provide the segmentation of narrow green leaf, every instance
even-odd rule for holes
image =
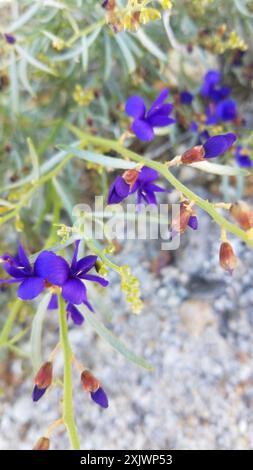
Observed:
[[[94,328],[98,335],[102,338],[115,350],[125,357],[129,361],[142,368],[152,371],[154,370],[153,366],[144,359],[138,356],[134,353],[118,338],[98,320],[97,316],[90,312],[84,307],[81,307],[82,313],[83,313],[88,324]]]
[[[17,44],[16,43],[15,48],[17,52],[20,56],[25,58],[28,62],[36,68],[41,70],[45,72],[53,75],[56,76],[56,73],[45,64],[31,56],[29,52]]]
[[[35,373],[39,368],[43,362],[42,357],[42,336],[43,324],[48,305],[51,297],[51,293],[47,293],[40,302],[32,323],[31,336],[31,359]]]
[[[190,165],[190,166],[205,172],[214,174],[219,175],[223,175],[232,176],[241,175],[245,176],[250,175],[248,171],[242,168],[238,167],[234,167],[226,165],[222,165],[205,161],[197,162]]]
[[[163,51],[147,36],[141,28],[140,27],[136,33],[135,33],[137,38],[144,48],[148,50],[150,53],[160,60],[164,62],[167,62],[167,58]]]
[[[34,180],[38,180],[40,176],[40,169],[39,158],[33,143],[31,138],[27,138],[27,142],[29,150],[29,152],[33,168],[33,178]]]
[[[71,155],[73,155],[81,159],[97,164],[111,168],[122,169],[132,169],[136,167],[136,163],[135,163],[114,157],[107,156],[102,154],[95,153],[91,151],[82,150],[78,148],[72,147],[73,146],[58,145],[58,148],[67,151]]]
[[[114,38],[118,45],[122,53],[128,69],[129,73],[133,73],[135,71],[136,67],[136,63],[133,55],[130,50],[125,43],[124,38],[124,32],[122,32],[115,35],[114,34]]]

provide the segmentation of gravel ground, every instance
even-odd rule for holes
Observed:
[[[149,373],[128,363],[99,338],[88,325],[71,329],[70,338],[75,352],[79,359],[92,369],[101,380],[109,396],[110,406],[107,410],[101,410],[84,395],[79,384],[79,377],[75,375],[75,411],[83,449],[249,449],[253,447],[253,419],[251,410],[253,403],[253,331],[253,272],[252,267],[253,253],[236,240],[234,246],[240,260],[239,266],[233,277],[224,274],[218,265],[218,230],[204,214],[201,218],[201,230],[197,233],[189,231],[182,241],[181,247],[173,255],[173,260],[164,254],[157,259],[159,247],[156,242],[127,242],[117,257],[119,263],[129,263],[140,280],[145,308],[140,316],[131,314],[121,296],[118,277],[112,273],[110,278],[113,288],[109,290],[111,298],[104,297],[102,304],[107,325],[139,354],[155,365],[155,372]],[[1,399],[0,414],[1,418],[0,449],[30,449],[37,438],[41,436],[51,422],[59,417],[61,390],[55,387],[38,404],[32,404],[30,397],[32,384],[21,360],[15,360],[9,373],[10,378],[7,384],[1,384],[5,391]],[[59,428],[52,438],[52,449],[70,448],[65,431]],[[48,333],[44,339],[47,352],[54,343],[53,325],[57,323],[54,316],[48,322]]]

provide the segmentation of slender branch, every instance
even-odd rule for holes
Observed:
[[[73,412],[72,385],[72,358],[73,354],[69,343],[68,334],[67,319],[66,315],[65,304],[60,294],[58,295],[59,313],[60,335],[60,339],[63,352],[64,362],[64,386],[63,409],[63,420],[69,434],[71,445],[73,450],[79,450],[80,446],[78,434],[76,428]]]
[[[12,309],[8,317],[7,318],[2,330],[0,334],[0,345],[2,345],[8,342],[9,336],[13,326],[22,304],[22,300],[21,299],[17,299],[14,304]]]

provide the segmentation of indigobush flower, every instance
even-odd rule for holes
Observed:
[[[153,103],[147,112],[146,107],[144,100],[139,96],[133,96],[128,99],[126,103],[125,110],[128,115],[134,119],[131,128],[134,133],[140,140],[145,141],[150,141],[154,139],[154,128],[167,126],[176,122],[173,118],[169,117],[173,109],[173,104],[165,102],[169,94],[169,89],[164,89],[159,95]]]
[[[135,170],[129,170],[124,172],[122,176],[117,176],[115,180],[110,187],[108,195],[108,204],[115,204],[120,202],[127,198],[131,194],[137,192],[137,205],[141,204],[143,201],[149,204],[157,204],[155,193],[158,192],[165,192],[167,190],[153,183],[159,177],[159,173],[155,170],[151,168],[144,166],[139,171]]]
[[[62,276],[64,280],[61,285],[61,294],[63,298],[67,303],[66,309],[75,324],[82,324],[84,320],[82,313],[74,306],[77,305],[84,304],[92,311],[94,311],[87,298],[87,290],[83,281],[86,280],[98,283],[104,287],[108,286],[108,281],[101,277],[93,274],[89,274],[89,272],[95,265],[97,261],[97,256],[91,255],[84,257],[77,261],[77,259],[80,240],[76,240],[75,248],[70,267],[64,258],[60,257],[62,261]],[[54,267],[50,263],[50,258],[47,263],[44,264],[41,273],[45,279],[54,284]],[[57,308],[58,304],[56,295],[54,293],[49,304],[49,309]]]
[[[233,133],[226,133],[228,134],[223,134],[210,137],[203,145],[196,146],[184,152],[181,158],[181,162],[185,164],[189,164],[211,158],[217,157],[225,153],[232,146],[236,139],[236,135]]]
[[[93,401],[101,406],[101,407],[106,408],[109,406],[107,396],[100,383],[92,373],[88,370],[84,370],[81,375],[81,381],[83,389],[85,392],[90,393],[90,395]]]
[[[14,279],[0,280],[0,283],[19,283],[20,285],[17,292],[18,297],[24,300],[31,300],[38,296],[44,289],[46,287],[45,278],[42,273],[43,267],[47,261],[52,261],[47,268],[51,275],[52,268],[55,273],[53,284],[58,286],[61,285],[64,280],[62,273],[62,259],[53,252],[42,252],[37,258],[33,266],[31,265],[24,249],[20,243],[18,246],[18,254],[14,257],[8,254],[4,254],[1,258],[4,270]],[[53,277],[49,274],[50,279]]]
[[[239,166],[246,168],[252,168],[253,166],[253,161],[247,153],[246,154],[247,150],[242,147],[244,146],[238,145],[235,152],[235,159]]]

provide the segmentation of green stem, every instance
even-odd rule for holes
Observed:
[[[60,339],[63,352],[64,362],[64,385],[63,408],[63,420],[69,434],[71,445],[73,450],[79,450],[80,446],[78,434],[76,428],[73,412],[72,385],[72,358],[73,354],[69,343],[68,334],[67,319],[66,315],[65,304],[60,294],[58,295],[59,313],[60,335]]]
[[[21,299],[17,299],[14,304],[12,309],[8,317],[7,318],[0,335],[0,345],[2,345],[9,341],[8,340],[8,339],[14,323],[18,314],[22,304],[22,300]]]

